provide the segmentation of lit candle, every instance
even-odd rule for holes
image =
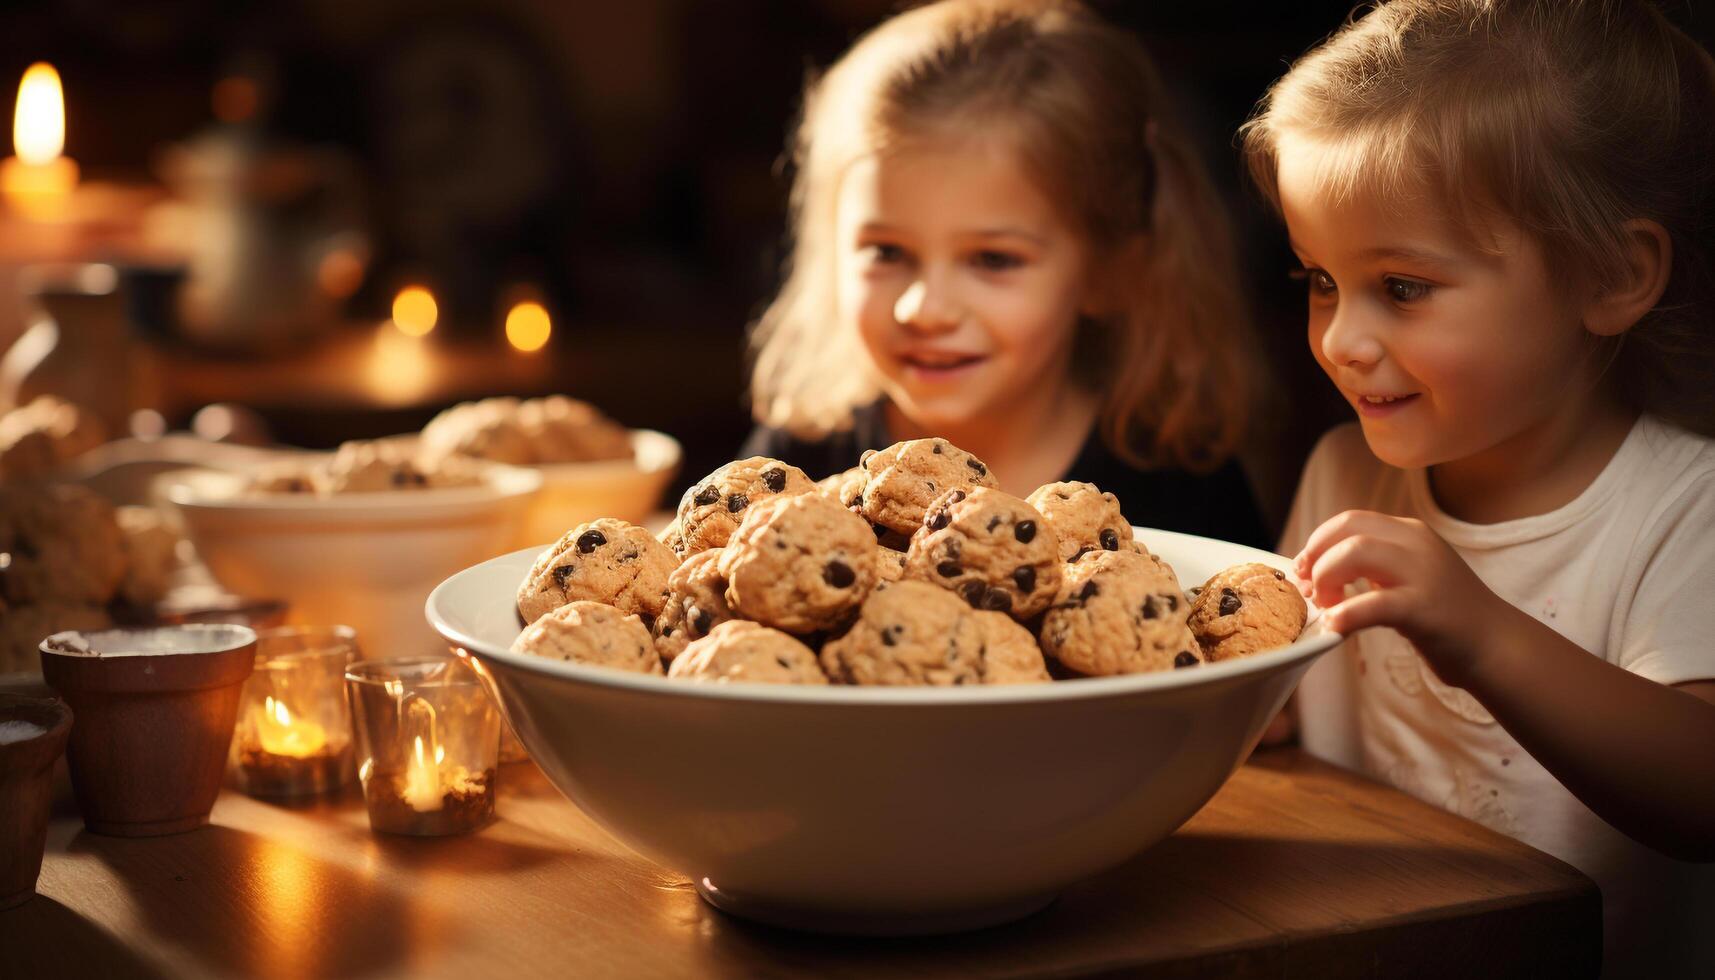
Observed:
[[[0,161],[0,191],[11,208],[33,219],[50,220],[63,216],[72,192],[78,183],[78,168],[74,161],[62,155],[65,135],[64,103],[59,75],[48,63],[35,63],[25,73],[19,87],[14,120],[13,140],[16,156]]]
[[[419,812],[427,812],[441,809],[443,805],[443,796],[440,779],[439,764],[444,758],[444,749],[437,744],[433,750],[434,762],[429,762],[423,739],[420,735],[415,737],[413,755],[407,766],[406,783],[403,796],[412,809]]]
[[[326,730],[314,721],[294,718],[286,705],[270,696],[266,698],[258,725],[258,737],[263,750],[272,754],[303,759],[319,753],[327,745]]]

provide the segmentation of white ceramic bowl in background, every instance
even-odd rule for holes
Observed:
[[[284,494],[243,496],[243,476],[214,470],[168,474],[166,496],[176,507],[200,557],[222,586],[242,595],[286,599],[292,621],[321,626],[344,624],[353,627],[366,657],[382,658],[423,654],[443,647],[421,618],[424,599],[441,579],[513,543],[543,478],[530,469],[490,465],[481,486],[316,496]]]
[[[641,525],[661,504],[660,497],[681,466],[682,450],[678,442],[666,434],[650,430],[633,430],[631,434],[634,455],[629,459],[533,466],[544,477],[542,491],[535,497],[513,546],[524,547],[557,540],[564,532],[580,524],[606,516]]]
[[[513,654],[507,648],[521,629],[513,596],[537,552],[525,549],[467,569],[436,588],[426,604],[427,619],[479,671],[534,759],[563,793],[616,837],[650,859],[689,877],[711,904],[760,921],[819,930],[887,934],[951,931],[1004,922],[1042,907],[1067,885],[1124,861],[1172,832],[1206,802],[1244,758],[1311,662],[1340,640],[1322,629],[1317,614],[1297,644],[1243,659],[1162,673],[987,688],[882,688],[695,684]],[[1285,568],[1285,559],[1244,546],[1143,529],[1138,535],[1192,586],[1227,566],[1255,560]]]

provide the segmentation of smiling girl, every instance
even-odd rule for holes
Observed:
[[[1351,638],[1307,675],[1298,696],[1305,747],[1538,846],[1589,873],[1602,887],[1609,975],[1715,976],[1715,739],[1715,163],[1715,62],[1643,0],[1397,0],[1379,5],[1299,61],[1271,91],[1244,136],[1252,172],[1282,213],[1309,290],[1309,345],[1359,418],[1325,438],[1309,460],[1283,544],[1330,626]]]
[[[786,283],[753,332],[752,408],[760,424],[745,453],[785,459],[821,476],[852,466],[863,450],[930,435],[944,437],[984,459],[1014,495],[1062,479],[1090,481],[1117,495],[1132,522],[1252,542],[1264,534],[1247,483],[1231,455],[1241,438],[1252,385],[1226,219],[1183,136],[1165,112],[1163,87],[1137,41],[1073,3],[951,0],[899,15],[867,35],[810,89],[796,144],[792,250]]]

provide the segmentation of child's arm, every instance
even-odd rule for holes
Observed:
[[[1444,682],[1467,689],[1528,752],[1599,816],[1640,842],[1680,860],[1715,861],[1715,680],[1666,687],[1596,657],[1494,594],[1446,543],[1419,521],[1349,510],[1319,526],[1295,561],[1308,595],[1326,610],[1328,626],[1346,635],[1371,626],[1392,627],[1412,642]],[[1375,588],[1346,599],[1345,587],[1362,577]]]

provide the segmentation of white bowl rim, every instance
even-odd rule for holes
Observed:
[[[633,449],[633,457],[585,461],[529,464],[526,468],[541,471],[551,478],[563,479],[576,477],[605,475],[610,472],[622,472],[650,475],[673,471],[682,462],[683,452],[681,444],[669,434],[649,429],[631,429],[630,433]],[[643,465],[637,457],[652,445],[661,457],[651,465]]]
[[[480,485],[346,493],[327,496],[312,494],[280,494],[213,496],[201,493],[196,481],[214,476],[223,479],[240,480],[240,475],[227,470],[204,467],[164,474],[167,498],[177,507],[212,512],[295,514],[309,516],[373,516],[403,514],[461,505],[487,505],[535,495],[543,485],[543,475],[534,469],[489,462],[484,482]]]
[[[983,705],[1107,699],[1144,692],[1198,686],[1256,673],[1267,672],[1326,653],[1345,638],[1321,626],[1320,610],[1312,605],[1305,630],[1293,644],[1269,651],[1187,669],[1029,684],[964,687],[889,687],[842,685],[795,685],[752,683],[695,683],[519,654],[481,641],[451,626],[440,610],[446,596],[460,579],[483,567],[541,553],[540,546],[507,553],[458,572],[438,585],[429,595],[424,610],[430,625],[446,640],[472,654],[529,673],[601,687],[651,694],[732,701],[839,706],[864,705]],[[1152,540],[1211,541],[1248,552],[1249,560],[1289,569],[1284,557],[1243,545],[1158,529],[1134,527],[1134,534]]]

